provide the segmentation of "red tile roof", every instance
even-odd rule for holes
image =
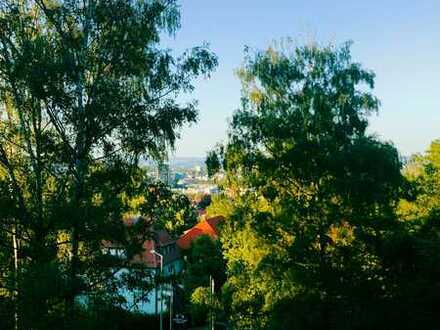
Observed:
[[[145,240],[142,246],[143,250],[132,258],[131,262],[143,264],[149,267],[160,267],[160,259],[149,251],[154,250],[160,253],[162,247],[170,245],[175,244],[175,240],[164,230],[154,230],[152,234],[152,239]],[[173,251],[164,255],[164,264],[171,262],[179,258],[180,257],[179,253],[177,249],[173,249]],[[130,217],[123,219],[123,223],[128,227],[130,227],[139,221],[147,221],[142,217]],[[104,248],[109,248],[118,249],[118,245],[108,241],[103,241],[102,243]],[[148,230],[152,231],[151,226]]]
[[[218,216],[209,218],[200,222],[189,230],[184,233],[177,241],[177,246],[184,250],[189,249],[193,241],[198,237],[203,235],[207,235],[214,239],[217,239],[219,233],[218,228],[218,224],[224,220],[224,216]]]

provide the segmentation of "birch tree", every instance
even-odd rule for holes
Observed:
[[[178,56],[159,45],[163,34],[174,34],[179,26],[179,13],[176,1],[155,0],[151,1],[47,0],[8,0],[0,3],[0,107],[1,111],[0,164],[4,184],[10,189],[12,216],[1,216],[2,232],[21,241],[21,246],[11,245],[12,250],[18,249],[24,267],[20,272],[22,286],[11,288],[17,290],[23,315],[20,325],[25,328],[47,328],[49,322],[65,315],[74,321],[77,297],[89,292],[93,292],[111,277],[107,267],[100,267],[103,256],[100,247],[102,240],[112,238],[122,239],[120,220],[126,206],[122,195],[133,193],[133,181],[140,157],[161,158],[173,147],[182,127],[197,121],[196,102],[181,104],[176,101],[178,94],[192,92],[194,78],[208,75],[216,65],[216,59],[205,46],[195,47]]]

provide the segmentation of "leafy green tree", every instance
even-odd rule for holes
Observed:
[[[399,206],[399,213],[404,220],[414,220],[428,217],[432,213],[440,211],[440,140],[436,140],[431,143],[430,147],[425,155],[413,155],[405,167],[403,172],[412,187],[412,199],[402,199]]]
[[[440,239],[439,223],[440,215],[440,142],[436,139],[425,154],[414,155],[406,165],[403,172],[409,184],[409,193],[406,198],[400,200],[398,211],[401,221],[400,227],[389,236],[384,247],[384,263],[391,273],[391,286],[393,290],[394,302],[392,312],[396,315],[411,315],[411,318],[404,318],[399,322],[395,322],[399,328],[410,329],[416,328],[435,329],[438,323],[437,311],[433,307],[440,297],[440,289],[437,279],[440,273],[440,260],[439,255]]]
[[[397,223],[394,213],[396,201],[401,191],[402,179],[398,154],[394,147],[367,134],[368,115],[377,112],[380,103],[370,92],[374,85],[374,74],[352,60],[348,43],[339,48],[311,45],[296,47],[291,52],[270,48],[265,51],[247,52],[244,66],[237,71],[242,83],[242,106],[232,116],[228,142],[211,163],[222,164],[226,174],[224,186],[225,193],[234,205],[234,211],[228,218],[221,238],[227,263],[228,279],[224,289],[231,306],[231,319],[241,329],[330,329],[351,329],[356,326],[367,328],[378,327],[367,315],[374,315],[375,302],[384,299],[389,292],[384,279],[387,271],[381,263],[380,247],[385,235]]]
[[[225,280],[225,262],[223,258],[221,246],[219,241],[211,239],[208,235],[203,235],[194,240],[189,251],[186,255],[186,266],[184,282],[185,289],[189,292],[193,292],[195,288],[209,285],[210,276],[212,276],[216,284],[217,289],[221,288]]]
[[[220,307],[220,303],[217,297],[212,295],[211,291],[209,287],[197,287],[193,292],[191,296],[191,310],[192,320],[194,324],[204,324],[208,319],[210,313],[216,312],[221,309]]]
[[[138,168],[131,178],[132,183],[122,195],[122,202],[126,206],[123,218],[133,218],[141,215],[148,220],[149,224],[158,230],[165,230],[175,238],[183,234],[185,230],[189,229],[197,223],[197,217],[196,210],[191,201],[186,195],[174,192],[165,184],[161,182],[157,182],[152,178],[148,177],[147,172],[145,168]]]
[[[190,249],[185,255],[185,270],[183,278],[183,283],[185,290],[186,298],[194,323],[199,324],[206,321],[209,312],[215,309],[218,315],[220,308],[221,289],[226,279],[226,267],[221,248],[220,241],[211,239],[208,235],[202,235],[193,241]],[[215,296],[211,298],[210,288],[210,284],[211,277],[214,281],[215,291]]]
[[[235,209],[233,201],[226,196],[225,194],[221,193],[220,194],[216,194],[212,196],[212,200],[211,204],[207,207],[206,212],[207,217],[213,217],[221,215],[222,216],[226,218],[233,214]]]
[[[106,294],[116,293],[112,270],[115,263],[102,253],[102,240],[127,241],[120,219],[130,208],[129,197],[137,195],[138,160],[142,157],[161,158],[173,147],[183,125],[196,122],[197,116],[196,103],[180,104],[175,101],[177,95],[191,91],[193,78],[207,75],[216,65],[216,58],[204,47],[194,47],[177,58],[160,46],[160,36],[164,33],[174,34],[180,25],[177,1],[152,1],[90,0],[85,1],[7,0],[0,4],[0,150],[1,204],[11,195],[9,212],[0,214],[1,233],[14,251],[18,249],[19,271],[14,270],[13,252],[1,266],[8,279],[0,283],[9,283],[8,293],[17,292],[18,328],[33,329],[61,328],[74,323],[78,298],[102,291]]]
[[[197,207],[199,210],[203,210],[205,209],[211,204],[212,200],[212,196],[209,194],[203,194],[198,200]]]
[[[196,211],[188,197],[183,194],[173,192],[164,183],[150,183],[144,188],[142,195],[142,201],[139,208],[141,213],[145,216],[150,218],[155,228],[165,230],[176,238],[183,234],[185,230],[187,230],[194,226],[197,222],[197,216]]]
[[[208,176],[212,176],[220,170],[222,165],[220,162],[219,155],[214,151],[210,151],[207,156],[206,159],[206,163],[208,174]]]

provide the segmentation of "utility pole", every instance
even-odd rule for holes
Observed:
[[[173,300],[174,290],[173,283],[171,283],[170,303],[169,309],[170,308],[169,325],[169,329],[172,330],[173,330]]]
[[[210,313],[210,330],[214,330],[215,328],[215,323],[214,304],[214,296],[215,286],[214,279],[210,274],[210,288],[211,292]]]
[[[163,286],[161,283],[160,288],[160,330],[163,330]],[[163,274],[163,255],[157,252],[154,249],[149,252],[159,257],[160,259],[160,275],[162,278]]]
[[[14,280],[15,288],[18,289],[18,247],[17,228],[17,224],[14,224],[13,228],[12,229],[13,235],[12,240],[13,238],[13,244],[14,264]],[[14,293],[14,330],[18,330],[18,322],[19,324],[18,315],[18,291]]]
[[[14,300],[14,330],[18,330],[19,325],[18,308],[18,291],[19,293],[18,285],[19,263],[19,259],[18,252],[19,248],[18,227],[18,220],[14,216],[14,223],[12,227],[12,237],[14,261],[14,286],[16,290],[13,294]],[[13,130],[14,124],[14,117],[12,113],[12,109],[9,104],[6,104],[5,110],[7,115],[9,128]],[[15,154],[16,150],[15,146],[11,146],[9,151],[13,154]],[[10,191],[12,195],[14,192],[12,188]]]

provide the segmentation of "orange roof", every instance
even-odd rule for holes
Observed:
[[[224,216],[217,216],[215,217],[209,218],[205,220],[200,222],[189,230],[184,233],[177,241],[176,243],[180,248],[185,250],[190,248],[193,241],[200,236],[207,235],[214,239],[217,239],[219,233],[218,230],[217,225],[224,220]]]

